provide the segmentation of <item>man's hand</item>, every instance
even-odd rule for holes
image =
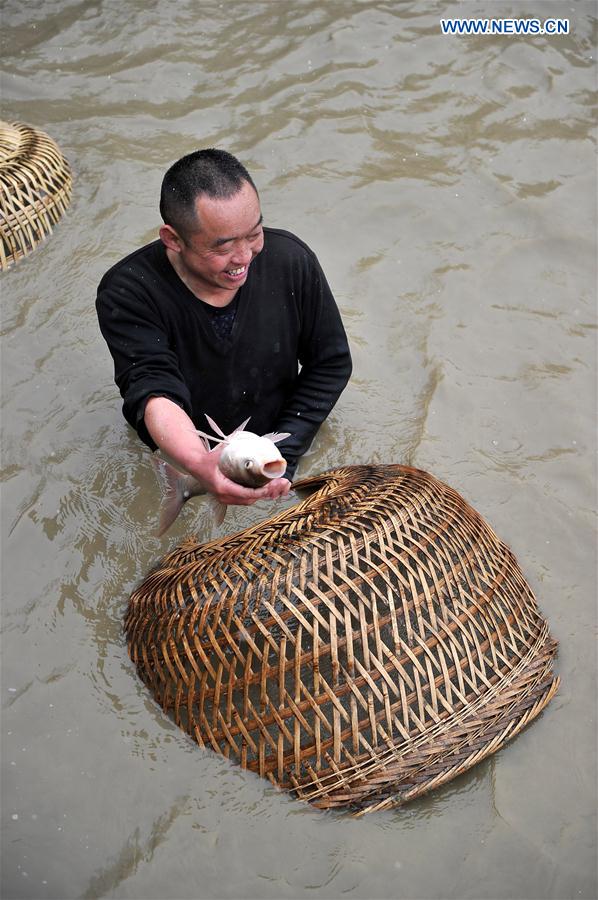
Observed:
[[[292,486],[290,481],[284,477],[273,479],[264,486],[257,490],[264,491],[263,497],[270,499],[278,499],[283,498],[289,495]]]
[[[217,446],[213,451],[208,451],[196,433],[196,429],[191,419],[178,405],[164,397],[151,397],[146,406],[144,420],[149,433],[160,449],[174,462],[195,478],[221,503],[228,505],[251,505],[261,499],[276,499],[287,496],[291,488],[291,482],[285,478],[274,479],[262,487],[254,489],[240,485],[226,477],[217,466],[224,445]]]
[[[252,488],[241,485],[233,481],[223,474],[218,466],[219,457],[225,446],[221,445],[209,452],[204,452],[195,465],[185,467],[188,472],[205,486],[209,493],[213,495],[219,502],[229,505],[251,505],[261,499],[275,499],[286,496],[290,492],[291,485],[288,479],[284,478],[273,479],[263,486],[258,488]]]

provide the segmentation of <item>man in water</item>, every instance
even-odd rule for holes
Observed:
[[[99,285],[96,306],[101,330],[114,360],[115,380],[123,398],[123,415],[151,451],[158,448],[191,475],[201,480],[220,503],[249,505],[260,499],[286,497],[298,462],[345,387],[351,372],[351,356],[338,309],[315,254],[298,238],[289,232],[263,227],[259,197],[251,176],[237,159],[223,150],[205,149],[184,156],[167,171],[162,184],[160,210],[163,220],[158,239],[122,259],[105,274]],[[195,429],[206,428],[206,412],[228,434],[250,416],[249,429],[255,433],[290,432],[280,449],[287,462],[287,474],[256,490],[239,485],[224,476],[218,468],[219,449],[208,454]]]

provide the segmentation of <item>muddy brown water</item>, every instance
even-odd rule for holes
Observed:
[[[29,1],[4,3],[2,116],[48,130],[73,164],[75,182],[72,208],[43,247],[2,277],[2,879],[6,898],[596,898],[596,551],[595,547],[596,201],[594,119],[596,40],[595,3],[532,3],[314,2]],[[514,550],[559,643],[560,693],[535,723],[502,751],[445,787],[403,808],[355,820],[310,809],[190,741],[157,709],[129,663],[120,625],[128,594],[158,558],[190,532],[214,535],[205,506],[196,500],[163,540],[154,538],[158,492],[145,450],[126,429],[93,306],[97,280],[113,261],[155,236],[160,178],[170,162],[196,147],[216,145],[240,155],[259,185],[266,223],[295,231],[317,251],[342,310],[354,352],[354,378],[302,465],[305,475],[342,463],[395,461],[427,469],[463,493]],[[558,16],[571,21],[568,36],[444,38],[438,20],[443,16]],[[274,511],[265,505],[231,514],[219,533],[237,530]]]

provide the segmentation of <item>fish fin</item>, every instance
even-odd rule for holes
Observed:
[[[247,419],[243,421],[243,423],[236,428],[234,430],[228,437],[232,436],[232,434],[235,434],[241,431],[244,431],[251,418],[251,416],[247,418]]]
[[[212,496],[209,501],[209,503],[212,513],[215,526],[220,526],[224,521],[226,514],[228,508],[226,504],[222,503]]]
[[[209,442],[212,441],[217,445],[221,444],[225,442],[226,438],[217,438],[202,431],[196,429],[195,433],[199,436],[207,450],[211,453],[216,447],[211,447]]]
[[[172,465],[154,454],[152,458],[152,464],[156,473],[163,497],[160,512],[158,528],[155,533],[157,537],[161,537],[170,527],[178,516],[183,505],[188,498],[185,494],[185,487],[189,479]]]
[[[217,433],[221,438],[226,439],[227,435],[225,435],[223,431],[214,421],[211,417],[204,413],[206,419],[208,423],[216,435]]]
[[[291,433],[285,433],[271,432],[273,433],[268,433],[262,436],[270,440],[275,444],[282,441],[291,436]]]
[[[235,434],[244,430],[250,420],[249,416],[242,424],[237,427],[227,436],[209,415],[204,414],[208,423],[215,434],[219,435],[219,437],[215,437],[197,429],[195,433],[205,440],[212,441],[218,444],[226,442]]]

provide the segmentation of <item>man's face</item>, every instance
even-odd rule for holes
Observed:
[[[184,242],[177,234],[177,255],[175,266],[194,291],[201,295],[202,289],[208,297],[235,290],[245,282],[251,262],[263,248],[264,242],[261,211],[258,195],[250,183],[244,182],[242,188],[234,195],[226,199],[216,199],[200,194],[195,204],[200,230],[187,236]]]

